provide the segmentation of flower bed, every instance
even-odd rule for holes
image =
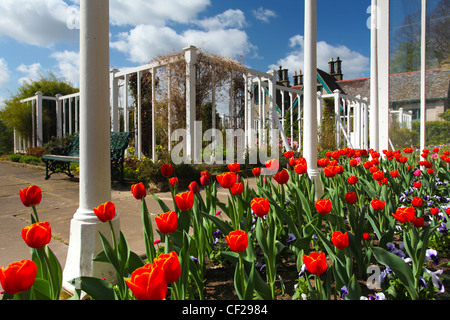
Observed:
[[[307,164],[304,158],[294,158],[292,152],[285,153],[289,165],[281,169],[276,159],[267,162],[264,168],[255,168],[256,188],[250,188],[247,180],[239,177],[240,164],[232,164],[213,181],[208,171],[201,172],[200,180],[191,182],[188,191],[180,192],[171,164],[161,165],[160,172],[169,183],[174,205],[174,212],[140,183],[132,185],[130,195],[142,202],[141,216],[147,258],[143,260],[131,251],[122,232],[115,234],[111,225],[111,243],[101,234],[104,250],[93,259],[113,264],[118,279],[113,285],[102,279],[85,277],[71,280],[76,289],[75,300],[83,290],[93,299],[131,300],[135,299],[204,300],[208,280],[214,263],[227,265],[235,273],[232,279],[235,296],[243,300],[262,299],[267,300],[278,299],[285,291],[285,282],[297,283],[288,293],[291,299],[334,300],[386,299],[393,300],[443,299],[448,297],[444,285],[449,277],[444,271],[448,266],[450,197],[448,186],[450,175],[450,152],[437,149],[424,150],[418,155],[410,148],[399,151],[384,151],[383,157],[376,151],[345,149],[329,152],[317,162],[322,169],[320,178],[324,195],[316,200],[315,187],[307,172]],[[33,186],[20,191],[22,203],[33,209],[33,223],[22,230],[22,237],[32,249],[32,257],[0,269],[0,280],[5,291],[3,299],[58,299],[61,289],[61,266],[47,245],[51,235],[50,223],[39,221],[36,207],[40,201],[40,188]],[[110,224],[116,213],[114,203],[106,202],[93,210],[101,222]],[[154,234],[145,200],[148,195],[158,200],[161,212],[155,219],[158,236]],[[218,186],[230,190],[227,202],[218,201],[217,194]]]

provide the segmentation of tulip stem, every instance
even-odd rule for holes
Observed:
[[[39,222],[38,215],[37,211],[36,206],[32,206],[33,211],[35,216],[36,222]]]

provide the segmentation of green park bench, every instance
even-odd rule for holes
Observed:
[[[49,179],[52,174],[58,172],[65,173],[72,178],[74,177],[70,170],[70,163],[79,163],[79,136],[77,132],[68,146],[60,147],[55,147],[51,149],[50,154],[45,154],[42,159],[46,166],[46,173],[45,180]],[[117,181],[124,182],[124,172],[123,167],[124,159],[124,155],[132,136],[132,132],[110,132],[110,143],[111,147],[110,151],[111,169],[111,179]]]

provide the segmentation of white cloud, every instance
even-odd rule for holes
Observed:
[[[334,46],[324,41],[319,41],[317,44],[317,67],[328,73],[328,63],[331,57],[335,59],[338,57],[342,60],[342,71],[344,75],[344,79],[351,79],[360,77],[370,69],[369,58],[343,45]],[[290,47],[293,49],[285,57],[279,60],[276,65],[270,65],[269,68],[277,70],[278,66],[282,66],[290,71],[291,75],[295,71],[304,70],[304,37],[300,35],[297,35],[290,38]]]
[[[138,25],[128,32],[120,33],[110,44],[111,48],[115,49],[129,56],[129,60],[136,63],[146,63],[157,56],[177,52],[187,46],[193,45],[209,53],[214,53],[232,58],[239,55],[243,55],[251,51],[255,48],[249,41],[247,33],[240,29],[245,26],[245,14],[240,10],[233,10],[231,9],[213,17],[201,20],[192,21],[192,24],[202,27],[202,30],[194,29],[189,29],[181,33],[167,26],[156,26],[152,24],[144,24]]]
[[[41,63],[34,63],[29,65],[21,64],[18,68],[17,66],[17,71],[21,72],[26,75],[25,76],[20,78],[18,81],[20,85],[21,83],[37,80],[40,76]]]
[[[8,67],[7,62],[2,58],[0,58],[0,90],[4,88],[2,87],[9,81],[10,77],[10,71]]]
[[[213,17],[200,20],[194,23],[200,26],[207,30],[214,30],[234,28],[241,29],[246,26],[246,21],[244,13],[240,9],[233,10],[235,9],[230,9],[226,11]]]
[[[210,5],[210,0],[191,0],[189,1],[183,0],[110,0],[110,18],[112,24],[121,26],[128,25],[136,26],[143,24],[150,24],[159,26],[163,26],[169,21],[181,23],[187,23],[195,19],[198,14],[204,10]]]
[[[257,19],[266,23],[269,23],[269,21],[272,17],[273,18],[277,17],[277,14],[272,10],[261,7],[257,9],[252,11],[252,12],[256,19]]]
[[[0,12],[2,12],[2,19],[0,19],[0,37],[3,36],[9,37],[24,43],[46,47],[60,41],[76,41],[78,38],[78,32],[67,27],[67,22],[73,12],[68,4],[62,0],[2,0],[0,3]]]
[[[78,52],[69,51],[65,50],[65,51],[53,53],[49,56],[57,60],[58,64],[58,75],[68,81],[72,86],[77,87],[79,86],[79,79],[80,57]]]

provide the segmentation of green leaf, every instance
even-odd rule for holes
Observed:
[[[145,247],[147,256],[147,257],[151,262],[155,257],[156,259],[156,251],[153,244],[154,240],[153,228],[151,223],[150,221],[150,217],[146,203],[145,198],[141,198],[141,218],[143,226],[144,240]],[[159,206],[164,205],[166,204],[161,201],[162,202]],[[153,197],[156,198],[156,196],[152,194]],[[169,211],[168,209],[167,211],[163,211],[165,212]]]
[[[114,250],[109,243],[107,239],[103,236],[101,232],[99,232],[102,243],[103,244],[104,252],[108,260],[113,266],[117,272],[120,272],[120,267],[119,262],[117,258],[116,254]]]
[[[224,235],[228,235],[233,229],[231,225],[229,223],[222,220],[216,217],[203,212],[200,213],[210,220],[211,220]]]
[[[127,267],[127,273],[130,274],[135,270],[145,265],[144,261],[134,252],[130,250],[130,254]]]
[[[254,281],[255,275],[255,261],[253,261],[252,264],[250,271],[250,275],[248,277],[248,282],[246,283],[245,290],[244,300],[251,300],[253,299],[254,285],[255,279]]]
[[[56,256],[51,249],[47,246],[46,245],[45,249],[49,262],[51,270],[52,275],[52,279],[54,282],[53,287],[55,291],[54,294],[55,299],[59,299],[60,294],[62,285],[62,269],[60,264]]]
[[[129,246],[127,240],[123,234],[121,231],[118,246],[118,260],[121,272],[120,275],[124,277],[126,276],[125,271],[127,267],[128,262],[130,255],[130,251]]]
[[[118,300],[117,296],[112,285],[108,282],[94,277],[79,277],[71,280],[71,284],[74,285],[75,289],[84,291],[88,295],[95,300]]]
[[[170,210],[168,206],[167,206],[163,200],[159,199],[156,195],[152,193],[151,196],[156,200],[163,212],[171,211]]]
[[[403,259],[392,253],[384,249],[377,247],[371,248],[377,261],[382,264],[389,267],[394,273],[402,282],[405,287],[410,294],[413,300],[417,300],[419,297],[417,292],[414,286],[415,280],[412,271],[410,267]]]
[[[51,292],[50,291],[50,283],[45,279],[40,278],[36,278],[34,283],[31,289],[30,290],[30,299],[35,300],[52,300],[51,296],[52,296]]]

